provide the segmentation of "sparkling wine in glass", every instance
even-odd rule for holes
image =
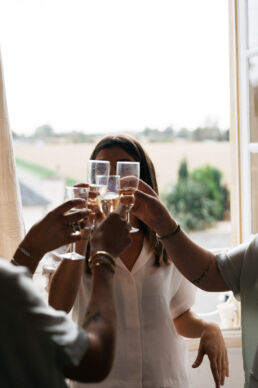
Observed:
[[[120,176],[118,175],[111,175],[107,176],[99,175],[96,178],[97,185],[98,184],[107,186],[107,188],[106,192],[102,195],[100,195],[100,207],[102,211],[105,215],[106,216],[118,208],[120,201]]]
[[[138,187],[140,175],[140,162],[118,161],[117,164],[116,171],[117,175],[120,175],[120,202],[125,206],[126,210],[127,220],[130,225],[130,212],[134,204],[134,194]],[[140,230],[132,226],[131,225],[130,232],[132,233],[137,232]]]
[[[95,206],[100,208],[100,198],[106,193],[107,189],[107,181],[99,183],[97,181],[97,176],[103,176],[108,177],[110,170],[110,161],[94,160],[89,160],[87,164],[87,182],[89,185],[89,194],[88,207],[94,211]],[[93,229],[95,225],[95,220],[93,217],[92,224]]]

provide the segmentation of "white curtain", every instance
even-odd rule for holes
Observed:
[[[24,227],[22,215],[21,201],[19,188],[17,182],[15,166],[15,162],[13,150],[12,139],[8,121],[8,114],[6,102],[3,73],[0,52],[0,256],[10,260],[17,246],[22,239],[24,234]]]

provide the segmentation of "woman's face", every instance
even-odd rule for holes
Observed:
[[[121,148],[117,146],[112,147],[104,149],[99,152],[96,157],[96,160],[105,160],[110,162],[110,175],[116,175],[116,163],[119,161],[135,161],[135,159],[129,154]]]

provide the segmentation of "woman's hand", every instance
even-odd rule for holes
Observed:
[[[227,351],[223,337],[220,329],[217,324],[211,323],[207,323],[202,333],[198,353],[196,359],[192,366],[194,368],[199,367],[203,360],[204,355],[207,354],[210,362],[210,365],[214,380],[217,388],[224,384],[225,377],[229,377],[229,372]]]
[[[153,230],[160,235],[165,235],[171,232],[171,230],[174,230],[177,225],[175,221],[172,218],[165,206],[161,201],[158,196],[152,188],[140,179],[139,184],[139,189],[135,193],[135,202],[134,206],[131,211],[132,214],[142,221],[147,225]]]
[[[75,242],[81,239],[81,235],[79,233],[75,233],[75,224],[78,229],[78,225],[81,221],[83,227],[85,220],[89,217],[89,212],[84,209],[85,205],[85,201],[82,199],[75,199],[68,201],[51,211],[40,221],[34,225],[31,228],[20,245],[20,246],[28,251],[32,257],[39,260],[44,254],[61,246]],[[78,212],[68,213],[71,208],[78,208]]]
[[[96,226],[92,234],[91,243],[91,249],[92,253],[99,251],[106,251],[111,254],[115,258],[120,256],[129,245],[131,241],[129,233],[129,227],[125,219],[121,219],[121,215],[125,212],[121,205],[116,211],[109,214],[103,221],[99,221]]]

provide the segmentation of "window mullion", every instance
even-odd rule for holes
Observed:
[[[241,179],[240,183],[241,187],[241,199],[242,241],[247,241],[250,237],[252,229],[251,227],[252,223],[251,202],[251,170],[249,146],[250,142],[250,117],[249,94],[248,60],[247,43],[247,15],[246,2],[242,0],[238,1],[238,42],[239,50],[238,54],[239,68],[239,76],[240,84],[239,82],[240,100],[240,110],[239,114],[240,122],[240,131],[239,135],[240,147],[240,159]]]

